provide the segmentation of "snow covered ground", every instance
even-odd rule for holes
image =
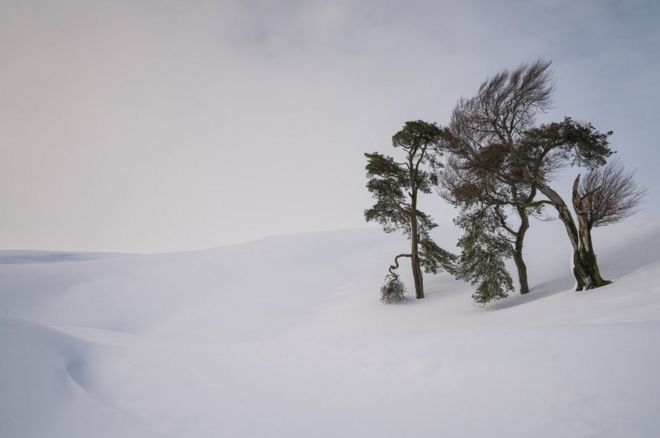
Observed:
[[[213,250],[157,255],[95,254],[3,251],[0,258],[0,437],[484,437],[660,437],[660,222],[632,220],[595,233],[603,275],[616,283],[591,292],[572,292],[566,240],[559,222],[533,224],[527,253],[533,292],[483,307],[472,305],[470,286],[443,275],[426,278],[428,299],[386,306],[378,301],[378,289],[393,255],[404,247],[400,239],[371,228],[277,237]]]

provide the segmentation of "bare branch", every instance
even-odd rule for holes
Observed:
[[[635,213],[646,193],[645,188],[638,188],[634,180],[635,172],[627,172],[617,160],[593,170],[587,173],[579,184],[577,190],[579,198],[577,207],[586,215],[590,227],[605,226],[619,221]]]

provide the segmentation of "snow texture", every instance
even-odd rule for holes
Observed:
[[[530,242],[526,250],[533,292],[480,307],[472,304],[470,286],[444,275],[426,277],[427,298],[390,306],[379,302],[379,289],[392,258],[405,244],[399,238],[371,229],[326,232],[278,237],[220,249],[157,255],[117,255],[0,251],[0,436],[5,437],[462,437],[660,437],[660,342],[660,221],[631,221],[596,232],[595,238],[604,276],[615,283],[591,292],[570,291],[572,279],[564,261],[568,245],[559,223],[540,224],[530,231]],[[403,280],[411,284],[404,265]]]

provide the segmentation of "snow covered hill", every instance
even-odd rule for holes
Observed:
[[[241,245],[210,250],[157,255],[100,254],[3,251],[0,260],[0,437],[559,437],[660,437],[660,342],[660,221],[630,221],[595,233],[603,275],[615,283],[594,291],[573,293],[568,261],[568,246],[559,223],[534,224],[527,250],[532,292],[483,307],[472,305],[470,286],[444,275],[426,278],[428,299],[387,306],[378,302],[378,289],[393,255],[406,246],[399,238],[373,229],[324,232],[271,238]]]

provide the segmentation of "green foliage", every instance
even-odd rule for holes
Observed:
[[[380,223],[387,233],[400,229],[408,230],[410,221],[410,205],[407,201],[405,190],[410,188],[410,180],[404,167],[392,158],[378,153],[366,153],[367,161],[366,167],[368,180],[367,188],[376,200],[375,204],[364,212],[366,221],[374,221]]]
[[[403,129],[393,135],[392,140],[393,146],[407,149],[432,146],[438,143],[442,140],[443,132],[436,124],[418,120],[416,121],[409,121],[405,123]]]
[[[453,274],[457,271],[455,265],[457,258],[457,256],[441,248],[431,239],[427,235],[420,240],[420,263],[425,272],[436,274],[439,272],[444,271]]]
[[[406,154],[402,163],[391,157],[377,152],[364,154],[367,159],[367,189],[377,201],[374,205],[363,212],[367,222],[378,222],[387,233],[400,229],[410,239],[411,218],[415,215],[420,234],[424,234],[437,226],[429,215],[418,209],[413,210],[413,200],[416,200],[418,192],[429,193],[438,185],[437,173],[429,170],[435,159],[435,155],[430,150],[438,145],[441,140],[443,131],[434,124],[420,121],[406,122],[403,129],[392,136],[392,145],[396,148],[402,148]]]
[[[376,152],[364,154],[367,159],[366,172],[368,179],[367,188],[377,202],[364,212],[367,222],[373,221],[381,224],[386,232],[400,230],[410,238],[411,219],[415,215],[420,234],[424,234],[437,226],[428,215],[417,208],[413,211],[413,207],[419,192],[430,193],[438,184],[437,173],[429,170],[431,165],[439,166],[434,160],[436,155],[429,150],[436,147],[442,139],[443,131],[434,124],[421,121],[412,121],[405,124],[403,129],[394,135],[392,141],[394,147],[403,149],[406,154],[402,163],[391,157]]]
[[[517,154],[519,159],[524,161],[527,167],[532,170],[532,175],[545,176],[556,168],[567,164],[580,166],[592,169],[605,164],[607,160],[614,152],[609,146],[608,137],[612,134],[612,130],[604,133],[595,129],[591,123],[583,123],[575,121],[569,117],[565,117],[563,121],[540,125],[540,126],[526,131]],[[535,164],[529,167],[530,162]]]
[[[483,304],[495,300],[507,297],[509,292],[514,291],[513,282],[510,275],[506,269],[504,261],[511,256],[511,245],[504,237],[497,232],[498,228],[497,221],[492,210],[488,208],[482,209],[464,209],[454,221],[464,232],[457,245],[463,250],[457,260],[455,275],[459,278],[467,281],[478,287],[472,297],[478,303]]]
[[[409,172],[411,187],[423,193],[431,193],[438,183],[437,170],[442,166],[437,159],[441,152],[440,145],[447,135],[447,131],[441,129],[434,124],[419,120],[406,122],[402,130],[393,135],[392,140],[393,147],[403,149],[406,154],[406,161],[405,166]]]

